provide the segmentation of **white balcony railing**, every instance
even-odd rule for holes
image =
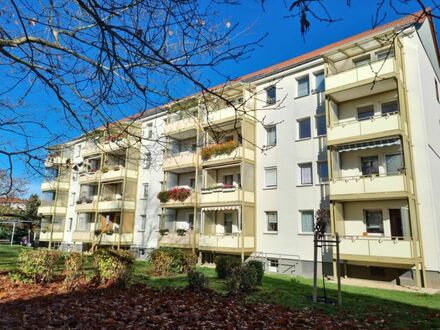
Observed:
[[[185,152],[183,152],[170,155],[164,160],[163,167],[165,171],[170,169],[181,168],[195,167],[197,163],[197,154],[189,151]]]
[[[248,249],[253,249],[255,246],[255,236],[243,236],[244,244],[243,246],[242,242],[242,238],[239,234],[221,235],[209,235],[201,234],[199,240],[199,248],[219,249],[223,248],[232,249],[239,249],[243,248]]]
[[[386,134],[386,132],[401,130],[401,124],[400,115],[397,111],[389,114],[376,116],[370,118],[362,121],[356,120],[336,123],[327,129],[327,139],[328,143],[342,139],[356,139],[356,138],[373,134]]]
[[[396,73],[396,65],[394,57],[383,60],[373,61],[368,64],[332,74],[326,77],[325,81],[326,89],[326,93],[329,93],[333,89],[339,88],[366,80],[372,80],[380,78],[385,75]]]
[[[367,257],[399,258],[413,258],[418,256],[414,256],[413,245],[417,243],[411,240],[394,237],[379,237],[375,238],[359,236],[343,236],[340,243],[340,254]]]
[[[235,187],[227,188],[217,188],[215,187],[208,190],[204,189],[201,194],[200,199],[201,204],[218,203],[240,202],[244,200],[245,202],[254,203],[254,193],[249,191],[245,191],[241,189]]]
[[[182,132],[192,130],[196,130],[198,125],[199,125],[199,121],[197,117],[189,117],[178,120],[176,120],[166,124],[164,128],[164,134],[167,135],[171,135]]]
[[[49,181],[46,181],[41,184],[41,191],[53,191],[57,189],[60,190],[68,190],[69,188],[69,182],[65,181],[60,181],[53,180]]]
[[[189,231],[188,230],[185,234],[181,235],[180,235],[176,232],[169,232],[159,237],[159,245],[164,246],[177,247],[175,246],[188,247],[192,246],[193,242],[193,232]],[[198,235],[196,235],[196,245],[198,240]]]
[[[407,191],[406,184],[406,176],[402,174],[400,175],[396,175],[378,176],[374,175],[370,176],[363,176],[345,177],[338,179],[333,179],[330,183],[330,194],[331,198],[337,197],[337,195],[352,195],[378,193],[388,193],[405,192]]]

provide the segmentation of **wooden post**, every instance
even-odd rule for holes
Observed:
[[[342,304],[341,285],[341,281],[340,262],[340,257],[339,244],[340,242],[338,233],[336,233],[336,261],[337,277],[338,297],[338,305],[341,306]]]
[[[317,244],[318,244],[317,238],[317,234],[315,232],[314,237],[314,252],[313,267],[314,265],[313,274],[313,302],[317,303],[317,264],[318,248]]]

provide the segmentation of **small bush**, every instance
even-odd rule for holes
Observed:
[[[254,267],[250,267],[246,265],[242,265],[241,267],[235,268],[226,283],[226,287],[229,294],[247,293],[255,290],[257,283],[257,272]]]
[[[152,251],[150,255],[151,267],[150,272],[152,275],[161,276],[168,276],[171,271],[171,266],[173,262],[173,259],[171,255],[164,251],[159,248]]]
[[[193,291],[200,291],[207,288],[209,283],[207,278],[206,278],[204,274],[201,273],[194,270],[192,270],[188,272],[187,280],[188,282],[188,288]]]
[[[57,250],[40,249],[34,250],[30,249],[26,249],[21,251],[18,257],[18,270],[20,275],[17,275],[17,279],[27,279],[35,283],[47,283],[53,281],[55,272],[57,265],[63,258],[63,254]]]
[[[65,285],[68,289],[72,289],[76,288],[79,284],[81,280],[85,278],[84,268],[86,260],[85,256],[81,253],[76,252],[72,252],[67,255],[65,262],[65,279],[64,281]]]
[[[96,251],[93,255],[98,277],[101,284],[120,286],[128,286],[132,279],[134,268],[134,264],[135,258],[129,251],[119,250],[102,249]]]
[[[229,278],[232,274],[233,270],[239,267],[240,267],[241,263],[240,259],[238,257],[230,256],[218,256],[215,260],[217,276],[222,279]]]
[[[173,200],[183,202],[188,198],[191,196],[191,189],[184,187],[175,187],[169,190],[169,198]]]
[[[257,274],[257,285],[261,286],[264,274],[264,269],[263,264],[261,261],[255,260],[251,260],[246,263],[247,267],[253,267],[255,270]]]
[[[172,273],[187,273],[195,268],[197,261],[197,256],[192,253],[186,252],[180,249],[172,248],[161,247],[152,251],[150,258],[152,268],[151,269],[152,274],[158,276],[166,276]]]
[[[158,193],[157,198],[159,199],[161,203],[165,203],[169,201],[170,199],[170,195],[169,191],[162,191]]]

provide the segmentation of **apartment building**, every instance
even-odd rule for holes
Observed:
[[[440,75],[438,51],[433,24],[429,18],[409,16],[399,20],[248,75],[216,89],[217,97],[197,94],[149,111],[134,123],[129,120],[119,122],[112,133],[102,130],[54,148],[59,154],[48,159],[47,168],[58,173],[52,184],[44,183],[41,190],[49,193],[51,206],[43,205],[40,211],[46,217],[49,230],[40,239],[53,245],[58,243],[81,244],[83,249],[98,244],[126,248],[150,249],[160,245],[188,249],[198,254],[202,263],[211,263],[216,254],[230,254],[263,259],[266,263],[266,270],[294,275],[311,275],[313,270],[313,231],[317,210],[329,210],[331,221],[328,231],[331,236],[339,235],[342,276],[389,281],[420,286],[440,287],[440,207],[435,199],[440,188],[440,178],[436,170],[440,164],[440,104],[438,85]],[[335,263],[334,251],[325,248],[322,258],[325,273],[332,274]],[[61,180],[61,172],[70,173],[70,178]]]

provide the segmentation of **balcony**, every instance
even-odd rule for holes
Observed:
[[[235,203],[243,202],[254,203],[254,192],[244,191],[242,189],[235,187],[212,187],[214,188],[202,189],[200,200],[201,204],[212,204]]]
[[[231,151],[227,150],[225,146],[231,142],[226,142],[221,144],[212,144],[207,146],[202,149],[202,165],[205,166],[216,165],[226,163],[239,162],[245,159],[251,161],[255,161],[255,154],[254,150],[249,149],[242,146],[237,146]],[[221,149],[225,148],[225,150],[217,152],[215,150],[217,148]],[[214,149],[213,153],[210,149]]]
[[[384,199],[391,198],[405,197],[407,191],[406,182],[406,177],[403,173],[399,175],[391,175],[379,176],[375,175],[367,176],[361,176],[345,177],[338,179],[333,179],[330,183],[330,200],[354,200],[363,198],[368,199],[369,195],[374,198],[379,196]]]
[[[95,211],[97,204],[97,196],[93,196],[89,198],[87,198],[84,200],[79,200],[76,202],[75,211],[78,212],[90,212]]]
[[[340,249],[341,259],[347,260],[370,261],[386,262],[402,264],[411,264],[413,263],[412,259],[419,256],[414,256],[413,244],[418,244],[417,242],[407,239],[401,239],[393,237],[379,237],[375,238],[358,236],[343,236],[340,245]]]
[[[117,244],[120,242],[122,246],[123,245],[132,244],[133,242],[133,233],[124,233],[120,234],[118,233],[114,233],[110,235],[106,234],[103,234],[101,238],[100,244]]]
[[[132,179],[137,179],[137,171],[133,170],[130,170],[121,166],[115,166],[110,168],[110,170],[104,172],[102,167],[100,173],[101,171],[100,177],[101,181],[121,180],[125,178]]]
[[[61,231],[54,231],[52,234],[52,241],[62,241],[63,239],[63,232]],[[50,230],[45,231],[47,232],[40,232],[40,241],[50,241],[50,238],[51,234]]]
[[[100,179],[100,175],[101,173],[100,171],[96,171],[94,172],[85,172],[80,174],[79,179],[79,183],[82,184],[96,182]]]
[[[328,145],[337,144],[344,141],[348,141],[352,142],[370,138],[373,137],[384,137],[399,134],[401,127],[401,120],[399,112],[395,112],[390,114],[384,115],[374,116],[366,120],[356,120],[336,123],[329,127],[327,131],[327,141]]]
[[[235,251],[239,252],[243,249],[249,252],[253,251],[255,247],[255,236],[244,236],[242,245],[242,238],[239,234],[219,235],[211,235],[201,234],[199,239],[198,246],[199,250],[225,251]]]
[[[159,193],[158,198],[161,203],[161,207],[172,208],[178,208],[193,207],[196,202],[198,198],[198,194],[193,192],[190,187],[186,186],[176,186],[169,190],[165,191]]]
[[[203,126],[217,125],[221,123],[224,123],[230,121],[238,120],[242,114],[243,114],[244,110],[243,106],[239,106],[241,107],[238,107],[238,111],[233,107],[226,107],[222,109],[218,110],[205,111],[205,113],[203,116]]]
[[[44,163],[45,167],[51,167],[55,165],[65,165],[70,158],[66,156],[62,157],[63,156],[48,156],[48,157]]]
[[[197,166],[197,154],[192,152],[182,152],[175,154],[171,155],[164,160],[163,165],[163,171],[184,171],[188,170]]]
[[[118,139],[108,139],[108,140],[104,142],[102,149],[103,149],[105,153],[109,153],[115,151],[128,148],[129,147],[133,147],[137,143],[135,138],[131,136],[127,137],[122,137]]]
[[[42,199],[41,204],[38,208],[38,213],[40,213],[44,215],[50,215],[55,213],[58,214],[65,214],[67,210],[67,201],[63,200],[58,200],[55,204],[55,200],[53,200],[47,201],[43,200]]]
[[[187,248],[191,248],[193,245],[193,240],[194,238],[196,240],[195,245],[197,247],[199,235],[196,234],[192,231],[188,231],[185,233],[180,235],[176,232],[169,232],[159,237],[159,245],[161,246],[170,247]],[[195,238],[194,237],[193,235],[196,235]]]
[[[368,64],[335,73],[327,76],[325,80],[326,89],[326,93],[337,89],[348,88],[352,85],[356,85],[360,83],[369,83],[374,81],[374,79],[380,80],[397,74],[396,62],[394,57],[387,58],[389,59],[373,61]]]
[[[110,197],[108,197],[104,199],[100,201],[99,200],[98,208],[100,212],[105,211],[120,211],[121,209],[134,210],[135,208],[135,201],[133,200],[129,200],[125,199],[125,201],[122,197],[119,199],[114,198]],[[111,198],[113,199],[108,199]]]
[[[58,189],[59,190],[68,190],[70,185],[69,186],[69,182],[53,180],[49,181],[47,181],[42,183],[41,186],[41,191],[54,191]]]
[[[175,120],[165,124],[164,130],[164,134],[171,137],[181,139],[189,138],[195,136],[199,125],[200,125],[198,117],[189,117]]]
[[[94,231],[95,225],[93,222],[89,224],[89,229],[87,230],[75,230],[72,235],[72,240],[75,241],[85,241],[89,242],[94,240],[95,236]]]

